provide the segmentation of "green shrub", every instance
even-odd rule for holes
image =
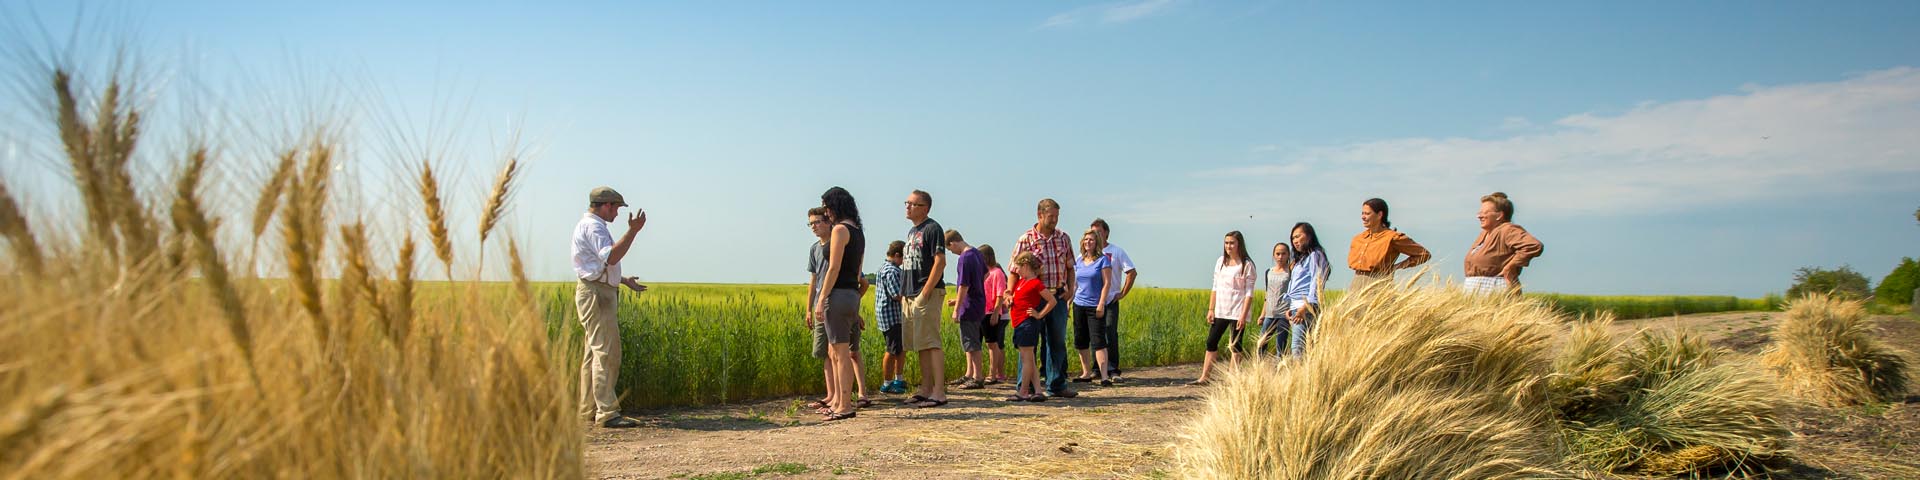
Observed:
[[[1901,261],[1880,283],[1874,290],[1874,297],[1880,303],[1888,305],[1908,305],[1912,303],[1915,289],[1920,287],[1920,263],[1910,257],[1903,257]]]
[[[1859,299],[1867,297],[1870,293],[1868,280],[1849,266],[1844,265],[1832,270],[1816,267],[1802,267],[1794,274],[1794,284],[1785,294],[1790,298],[1800,298],[1810,294],[1829,294],[1845,298]]]

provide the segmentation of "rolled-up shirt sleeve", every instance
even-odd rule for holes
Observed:
[[[578,279],[583,280],[598,281],[610,284],[617,284],[620,278],[620,270],[618,265],[609,265],[607,259],[610,255],[614,245],[609,231],[604,224],[585,220],[576,230],[573,241],[572,256],[572,263]]]
[[[1512,226],[1504,236],[1505,242],[1514,253],[1506,263],[1504,267],[1525,267],[1529,265],[1531,260],[1541,255],[1544,251],[1543,244],[1528,232],[1517,226]]]

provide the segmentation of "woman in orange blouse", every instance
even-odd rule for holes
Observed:
[[[1403,233],[1391,229],[1387,202],[1378,198],[1371,198],[1362,203],[1361,217],[1365,230],[1354,237],[1349,250],[1348,264],[1355,274],[1351,285],[1347,292],[1353,293],[1368,285],[1381,281],[1390,281],[1395,270],[1415,267],[1427,261],[1430,257],[1429,251]],[[1402,255],[1407,256],[1405,260],[1397,259]]]

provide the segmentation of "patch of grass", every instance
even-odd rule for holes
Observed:
[[[688,480],[744,480],[751,476],[745,472],[724,472],[722,473],[712,473],[693,476]]]
[[[797,463],[787,462],[758,466],[751,472],[755,475],[762,475],[772,473],[787,475],[793,475],[803,473],[811,470],[806,465]]]

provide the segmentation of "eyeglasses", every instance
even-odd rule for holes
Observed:
[[[807,224],[808,227],[811,227],[819,225],[824,223],[824,222],[816,220],[812,221],[809,221]]]
[[[927,204],[908,201],[907,202],[903,202],[905,206],[910,207],[925,207],[929,205]]]

